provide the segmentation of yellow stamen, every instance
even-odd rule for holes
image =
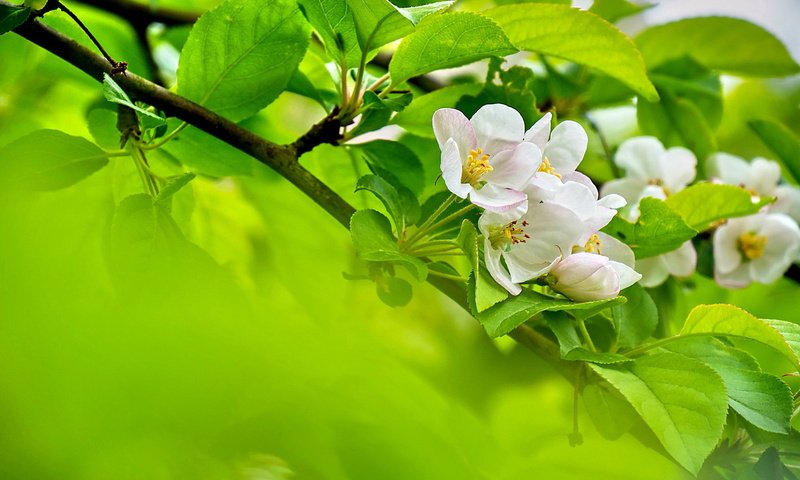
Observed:
[[[495,228],[490,231],[489,239],[493,248],[498,249],[509,250],[512,245],[524,243],[531,238],[525,231],[525,227],[529,226],[528,221],[514,221],[503,227],[499,228]]]
[[[575,245],[572,249],[572,253],[586,252],[591,253],[601,254],[601,250],[602,242],[598,234],[592,234],[584,245],[583,247]]]
[[[462,172],[461,183],[468,183],[473,186],[479,185],[480,179],[484,174],[492,171],[493,167],[488,163],[489,155],[482,152],[482,149],[479,148],[474,150],[470,150],[465,167]]]
[[[754,260],[763,256],[765,247],[767,242],[767,237],[762,235],[758,235],[754,232],[746,232],[739,236],[738,241],[738,247],[745,257],[746,257],[750,260]]]
[[[561,178],[561,175],[555,171],[555,170],[552,166],[547,157],[544,157],[537,171],[545,173],[556,176],[557,178]]]

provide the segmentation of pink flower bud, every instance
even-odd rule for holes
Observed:
[[[569,256],[559,262],[551,271],[551,286],[557,291],[576,301],[589,301],[612,298],[618,295],[620,290],[620,275],[608,257],[588,252],[581,252]]]

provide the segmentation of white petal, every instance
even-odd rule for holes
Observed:
[[[491,184],[487,184],[479,189],[471,189],[470,196],[471,202],[484,209],[498,213],[505,213],[510,212],[521,207],[527,202],[527,198],[525,194],[519,191],[500,187]]]
[[[433,130],[438,143],[441,150],[444,150],[446,144],[449,138],[453,138],[458,146],[459,151],[466,157],[470,150],[476,148],[477,143],[475,133],[471,124],[461,111],[449,108],[443,108],[436,111],[433,116]]]
[[[523,255],[517,250],[512,250],[512,252],[505,253],[506,262],[513,282],[523,282],[539,278],[549,273],[553,266],[559,262],[561,258],[560,254],[556,256],[549,262],[529,262],[527,257]]]
[[[568,174],[562,175],[561,179],[563,182],[572,181],[583,184],[592,191],[596,199],[598,195],[597,187],[589,177],[582,173],[577,171],[573,172]]]
[[[765,216],[763,226],[759,233],[766,236],[767,240],[762,257],[751,261],[751,275],[754,280],[763,283],[772,283],[786,271],[797,256],[800,245],[800,230],[794,220],[784,214],[776,213]]]
[[[732,271],[725,273],[720,272],[715,269],[714,279],[720,285],[726,288],[733,288],[731,289],[743,288],[749,285],[752,281],[750,274],[750,264],[741,264]]]
[[[710,156],[707,161],[707,173],[710,177],[714,177],[725,183],[736,185],[745,185],[750,174],[750,169],[749,165],[746,161],[739,157],[722,152],[718,152]]]
[[[646,136],[630,138],[621,144],[615,156],[615,163],[626,171],[628,177],[646,181],[650,179],[662,178],[663,172],[661,168],[661,156],[666,152],[660,141],[654,137]]]
[[[488,158],[493,170],[485,174],[482,179],[492,184],[521,191],[531,179],[541,163],[541,152],[536,145],[526,142],[521,142],[512,150],[505,150]]]
[[[482,148],[484,152],[492,155],[504,150],[513,148],[523,140],[524,130],[524,121],[519,113],[513,108],[500,104],[492,104],[481,107],[473,116],[470,121],[477,137],[477,145]]]
[[[788,215],[797,222],[800,221],[800,188],[792,185],[785,184],[777,187],[774,193],[777,197],[775,204],[770,209],[771,212],[784,213]]]
[[[647,186],[646,182],[638,179],[630,178],[623,178],[609,181],[610,182],[605,183],[601,189],[601,195],[605,197],[609,195],[618,195],[624,198],[629,205],[638,202],[642,192]]]
[[[605,256],[607,256],[610,260],[622,263],[632,268],[636,265],[638,266],[638,262],[635,261],[635,257],[633,252],[628,245],[613,237],[602,232],[597,233],[601,242],[600,253]]]
[[[494,280],[511,294],[514,295],[521,293],[521,287],[513,282],[512,281],[508,273],[503,267],[500,262],[501,252],[493,248],[487,238],[484,243],[485,262],[487,269]]]
[[[715,273],[726,274],[736,269],[742,262],[742,256],[738,248],[738,239],[743,231],[739,224],[735,223],[733,219],[728,222],[717,229],[713,236],[713,249]]]
[[[569,209],[560,205],[545,203],[531,203],[527,213],[521,218],[531,225],[531,238],[525,244],[532,249],[530,255],[544,261],[548,261],[553,258],[546,256],[541,252],[551,252],[554,245],[561,254],[568,254],[584,232],[584,226],[575,213]]]
[[[551,272],[555,280],[552,287],[575,301],[588,301],[611,298],[619,294],[620,288],[620,278],[619,274],[610,261],[605,256],[582,252],[567,257],[556,265]]]
[[[697,160],[694,154],[688,149],[681,147],[672,147],[667,150],[661,158],[663,166],[663,177],[664,185],[671,193],[675,193],[683,189],[695,179]]]
[[[626,206],[627,202],[625,198],[620,195],[614,194],[608,194],[599,199],[597,205],[600,206],[611,209],[618,209]]]
[[[761,196],[771,196],[775,193],[781,174],[780,165],[776,162],[760,158],[755,158],[750,166],[750,178],[747,186],[753,189]]]
[[[620,262],[610,261],[610,264],[619,276],[619,289],[624,289],[639,281],[643,276],[632,269],[630,266]]]
[[[643,276],[639,282],[643,287],[652,288],[662,284],[668,277],[669,273],[663,255],[641,259],[636,261],[636,270]]]
[[[536,144],[543,151],[545,147],[550,134],[551,126],[552,114],[548,111],[544,116],[535,123],[524,135],[524,140]]]
[[[674,276],[682,277],[686,277],[690,275],[695,271],[697,260],[697,253],[691,241],[687,241],[676,250],[663,254],[664,259],[669,273]]]
[[[547,158],[557,173],[564,175],[574,172],[582,160],[587,148],[588,141],[588,137],[585,131],[581,125],[573,121],[564,121],[555,127],[543,152],[544,158]]]
[[[465,184],[461,183],[462,172],[463,168],[462,161],[457,143],[453,138],[449,138],[442,149],[440,166],[443,179],[447,187],[452,193],[461,198],[466,198],[467,195],[471,188],[469,184]]]

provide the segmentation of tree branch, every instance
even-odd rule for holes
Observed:
[[[152,8],[143,3],[130,0],[75,0],[81,3],[112,13],[128,21],[133,24],[139,24],[148,25],[154,23],[159,23],[169,26],[192,25],[199,17],[201,13],[165,8]]]

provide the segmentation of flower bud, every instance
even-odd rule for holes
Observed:
[[[581,252],[569,256],[559,262],[550,272],[551,277],[550,282],[553,289],[576,301],[589,301],[612,298],[618,295],[620,290],[620,275],[608,257],[588,252]]]

